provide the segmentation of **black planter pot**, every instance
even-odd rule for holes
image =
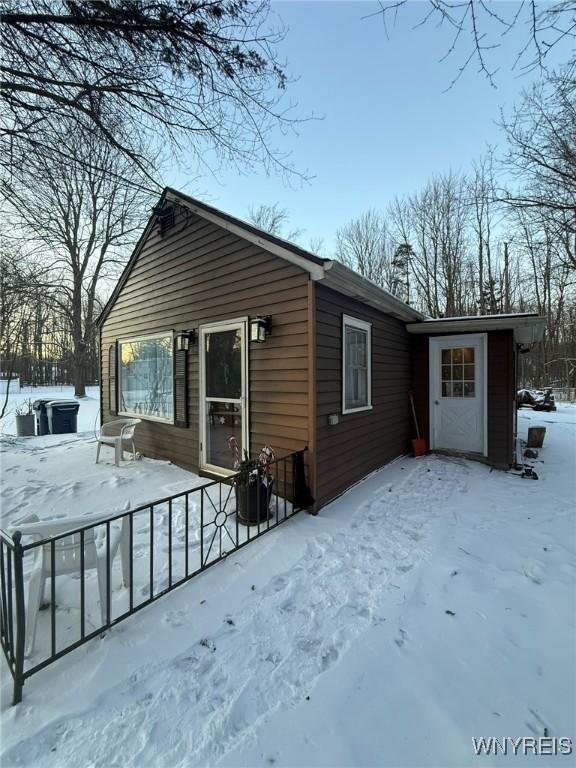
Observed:
[[[261,482],[235,486],[236,500],[236,509],[239,522],[245,525],[255,525],[266,521],[270,518],[269,508],[273,487],[273,480],[269,480],[268,486]]]

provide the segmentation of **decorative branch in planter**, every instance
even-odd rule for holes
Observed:
[[[35,416],[33,412],[31,398],[29,398],[15,409],[17,436],[35,436]]]
[[[270,446],[266,446],[262,449],[258,458],[251,459],[245,449],[244,454],[244,459],[240,461],[240,453],[236,438],[230,437],[227,444],[234,456],[234,468],[238,474],[234,479],[236,498],[236,508],[239,521],[246,525],[253,525],[264,522],[269,519],[269,506],[272,495],[274,480],[269,470],[270,465],[275,459],[274,451]]]

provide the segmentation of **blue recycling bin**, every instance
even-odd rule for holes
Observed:
[[[50,434],[77,433],[77,416],[80,405],[76,400],[54,400],[46,403],[46,407],[48,426]]]

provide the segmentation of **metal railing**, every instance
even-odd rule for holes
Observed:
[[[265,471],[258,467],[106,517],[100,517],[84,525],[66,529],[66,520],[57,520],[62,532],[46,537],[34,536],[32,529],[43,524],[23,525],[11,535],[0,530],[0,640],[13,680],[13,704],[21,702],[23,685],[29,677],[178,587],[200,573],[284,522],[313,503],[305,479],[303,450],[272,461]],[[50,581],[49,604],[43,604],[45,582]],[[28,587],[28,601],[25,597],[25,583]]]

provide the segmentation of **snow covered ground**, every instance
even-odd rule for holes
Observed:
[[[575,736],[576,488],[576,407],[561,405],[554,414],[519,413],[520,435],[533,423],[547,426],[545,446],[534,464],[540,480],[527,480],[462,460],[444,457],[403,458],[376,473],[314,517],[303,514],[254,543],[28,680],[21,705],[10,708],[11,680],[4,665],[2,678],[2,766],[85,766],[466,766],[494,764],[494,759],[474,756],[472,736]],[[119,468],[93,465],[94,442],[88,435],[3,440],[3,518],[10,521],[34,509],[43,517],[121,507],[196,484],[196,477],[165,463],[145,460]],[[526,758],[507,755],[505,764],[574,765],[574,756]]]
[[[13,393],[11,388],[8,398],[7,409],[4,417],[0,422],[0,434],[16,435],[15,409],[27,404],[28,400],[34,401],[38,399],[74,399],[74,388],[70,386],[53,386],[51,387],[24,387]],[[86,397],[78,400],[80,407],[78,414],[78,431],[93,431],[99,427],[99,387],[86,387]],[[4,395],[0,395],[3,403]]]

